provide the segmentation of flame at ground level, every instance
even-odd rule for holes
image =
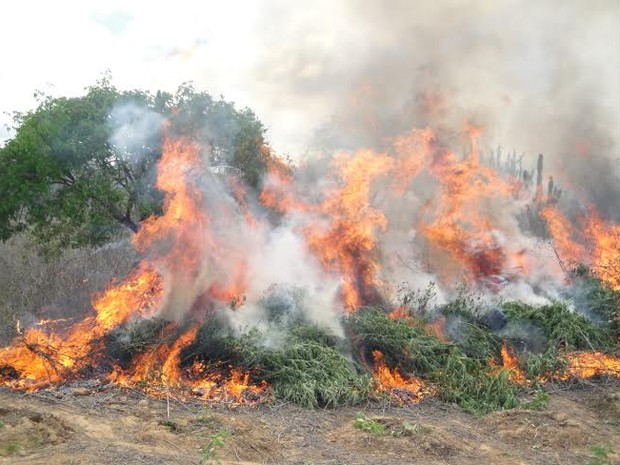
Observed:
[[[118,367],[108,376],[109,380],[119,385],[128,387],[141,385],[151,395],[158,397],[168,395],[171,389],[179,396],[197,398],[207,401],[228,402],[248,404],[261,401],[268,387],[267,382],[252,383],[250,374],[234,367],[224,366],[218,363],[210,364],[197,360],[187,366],[181,358],[182,350],[194,342],[199,328],[195,326],[183,331],[174,342],[157,346],[153,350],[140,353],[129,367],[125,369]],[[170,330],[177,329],[175,323],[169,323]]]
[[[567,355],[568,363],[567,376],[581,378],[610,377],[620,377],[620,358],[615,356],[598,352],[584,352],[582,353],[572,353]]]
[[[415,403],[420,401],[431,394],[432,390],[421,380],[416,378],[404,378],[402,374],[396,369],[390,369],[386,364],[382,353],[375,349],[372,353],[374,362],[374,377],[377,384],[376,389],[378,393],[386,393],[400,402],[409,403]]]
[[[507,370],[509,373],[512,380],[517,384],[524,385],[528,383],[527,379],[523,371],[520,367],[518,358],[511,347],[504,341],[500,350],[502,365],[498,365],[496,361],[492,359],[488,361],[496,374],[502,369]]]
[[[620,357],[599,352],[571,352],[559,356],[565,359],[566,365],[557,372],[545,374],[538,378],[538,382],[546,382],[552,380],[564,381],[575,378],[582,379],[587,379],[605,377],[620,378]],[[500,369],[508,370],[513,381],[520,385],[525,385],[530,384],[520,364],[520,359],[508,345],[505,341],[501,349],[502,366],[498,365],[493,359],[489,361],[494,368],[496,372]]]

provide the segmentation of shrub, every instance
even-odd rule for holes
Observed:
[[[572,275],[574,284],[573,293],[573,297],[576,307],[583,311],[600,319],[603,324],[608,324],[612,333],[613,338],[617,340],[620,339],[620,292],[613,290],[593,274],[587,267],[580,265],[573,270]]]
[[[275,398],[295,403],[308,408],[331,407],[354,404],[367,398],[371,387],[371,379],[361,368],[343,354],[345,350],[343,343],[334,336],[319,328],[309,325],[297,323],[290,327],[282,322],[274,323],[270,328],[270,332],[282,335],[276,342],[270,345],[266,344],[266,334],[255,330],[236,338],[223,320],[215,315],[208,319],[199,331],[195,342],[184,351],[182,358],[188,363],[192,360],[198,359],[210,362],[217,361],[234,364],[251,372],[256,379],[267,381]]]
[[[376,350],[381,352],[387,365],[392,368],[397,367],[404,372],[414,373],[418,376],[424,376],[436,370],[441,364],[441,359],[449,350],[448,346],[433,336],[427,335],[421,327],[413,326],[406,321],[392,319],[383,311],[373,308],[364,308],[349,317],[346,323],[352,335],[353,340],[366,361],[372,361],[372,352]]]
[[[320,406],[329,407],[354,404],[366,399],[370,393],[371,381],[369,376],[358,371],[352,362],[335,349],[313,341],[295,342],[280,349],[267,349],[262,351],[253,369],[260,377],[270,383],[275,397],[279,399],[293,402],[304,407],[315,408]]]
[[[530,322],[542,329],[547,339],[547,349],[560,346],[576,350],[611,350],[614,346],[608,325],[598,325],[590,321],[580,314],[569,309],[565,303],[557,302],[553,304],[535,307],[523,303],[512,302],[504,304],[503,308],[510,321]]]
[[[521,358],[520,363],[520,367],[523,371],[525,377],[530,380],[536,383],[541,379],[546,379],[555,375],[561,375],[566,370],[568,362],[566,358],[559,353],[556,348],[550,348],[544,352],[537,354],[529,354]]]
[[[497,373],[493,371],[486,361],[471,358],[462,353],[458,348],[454,348],[446,359],[442,368],[431,374],[430,379],[436,383],[439,395],[445,401],[455,403],[465,410],[470,412],[479,414],[501,409],[508,409],[516,407],[518,399],[518,387],[513,381],[510,373],[506,370],[501,370]]]
[[[392,320],[383,312],[377,309],[367,308],[349,317],[348,323],[354,339],[365,354],[377,350],[382,352],[387,364],[426,380],[434,384],[440,397],[446,401],[455,403],[470,412],[483,413],[498,409],[516,407],[518,390],[507,371],[503,370],[495,373],[489,363],[489,354],[495,350],[495,344],[482,343],[477,351],[472,350],[472,355],[466,354],[458,345],[442,342],[433,336],[426,335],[421,328],[412,326],[401,320]],[[473,335],[487,341],[494,341],[493,337],[485,330],[476,326]]]

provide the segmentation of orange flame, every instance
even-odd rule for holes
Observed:
[[[540,211],[540,216],[546,220],[554,245],[557,249],[561,257],[572,260],[579,261],[584,261],[586,256],[586,252],[584,247],[573,239],[573,228],[567,218],[562,214],[558,208],[552,205],[548,205]]]
[[[126,322],[130,317],[135,316],[149,317],[153,315],[162,297],[163,289],[161,276],[146,262],[142,262],[123,283],[111,287],[101,295],[95,297],[92,304],[97,314],[96,318],[97,326],[102,333],[114,328]]]
[[[612,289],[616,291],[620,291],[620,225],[605,223],[596,212],[591,212],[588,218],[587,231],[588,235],[593,241],[591,260],[596,275]]]
[[[504,341],[500,350],[502,362],[500,367],[494,359],[488,360],[495,374],[499,373],[502,369],[508,371],[512,380],[517,384],[522,385],[527,384],[527,379],[519,364],[519,360],[513,350],[508,345],[506,341]]]
[[[374,375],[377,386],[377,391],[387,393],[400,400],[409,403],[417,403],[430,394],[430,390],[423,381],[416,378],[411,378],[405,379],[396,369],[390,370],[385,363],[383,355],[380,351],[375,350],[372,352],[375,368]]]
[[[427,333],[434,336],[438,339],[443,342],[448,342],[448,338],[446,334],[444,329],[446,322],[446,317],[442,316],[433,322],[425,325],[425,329]]]
[[[516,269],[521,274],[531,270],[526,249],[508,246],[496,214],[499,205],[514,201],[516,182],[502,178],[497,171],[481,163],[477,144],[483,129],[470,123],[465,129],[472,150],[463,158],[442,146],[431,128],[415,129],[394,140],[390,155],[364,149],[352,154],[339,153],[333,158],[320,195],[310,199],[299,193],[292,171],[265,146],[260,153],[269,169],[259,201],[280,213],[304,213],[299,232],[326,272],[340,279],[343,308],[350,313],[363,305],[379,302],[382,283],[378,244],[388,227],[388,211],[381,210],[376,195],[380,186],[391,196],[414,193],[414,181],[423,174],[433,190],[417,217],[415,212],[405,219],[417,227],[429,252],[453,265],[442,268],[444,281],[452,280],[464,269],[469,280],[486,285]],[[11,347],[0,348],[0,384],[23,389],[36,389],[49,384],[76,379],[106,354],[104,344],[110,332],[134,319],[165,315],[171,306],[193,311],[194,321],[224,302],[236,308],[243,304],[250,280],[247,253],[223,237],[238,228],[237,219],[256,232],[264,226],[251,212],[247,190],[233,178],[227,182],[235,200],[211,199],[204,186],[210,172],[199,145],[181,140],[165,140],[158,165],[157,188],[165,194],[163,215],[146,219],[132,241],[145,258],[125,279],[92,298],[93,314],[66,328],[42,324],[22,332]],[[166,340],[133,357],[131,362],[105,373],[111,381],[128,386],[148,380],[155,396],[171,388],[188,391],[207,400],[216,397],[241,402],[258,399],[268,386],[264,383],[254,384],[251,373],[202,361],[181,360],[185,350],[196,338],[197,326],[182,328],[170,322],[162,332]],[[611,289],[620,290],[620,226],[606,220],[592,207],[584,218],[567,219],[554,201],[540,210],[561,257],[586,263]],[[406,377],[387,366],[380,351],[373,352],[377,389],[415,402],[431,392],[421,380]],[[590,377],[603,374],[619,376],[618,359],[601,353],[569,354],[569,376]],[[516,383],[527,383],[515,353],[504,343],[501,350],[502,366],[493,361],[495,368],[508,370]],[[447,340],[443,331],[444,318],[425,328],[442,340]],[[390,318],[406,318],[405,309],[394,309]],[[537,208],[541,208],[541,195],[537,195]],[[217,265],[227,263],[222,271]]]
[[[554,244],[562,258],[574,262],[584,263],[590,266],[595,275],[612,289],[618,291],[620,290],[620,226],[603,220],[600,215],[593,207],[589,208],[585,217],[580,218],[580,228],[575,227],[555,206],[547,206],[541,212],[541,217],[545,219]]]
[[[381,211],[370,205],[370,186],[376,178],[389,172],[392,166],[392,159],[384,155],[380,155],[370,151],[361,151],[352,156],[341,154],[334,159],[333,164],[343,185],[329,192],[319,209],[330,219],[326,225],[316,224],[306,228],[305,233],[308,244],[328,270],[339,272],[342,277],[342,288],[344,307],[351,312],[364,303],[374,300],[373,292],[377,283],[376,276],[379,266],[373,256],[376,243],[375,233],[387,228],[387,220]]]
[[[570,376],[580,378],[592,378],[601,376],[620,377],[620,358],[610,355],[597,352],[586,352],[582,353],[576,353],[568,354],[569,365],[567,371],[567,377]]]
[[[363,304],[373,301],[378,283],[376,276],[379,266],[375,257],[376,233],[386,229],[387,221],[383,213],[371,205],[371,186],[374,181],[388,173],[393,168],[393,161],[390,157],[367,150],[362,150],[352,155],[341,153],[335,156],[331,165],[336,179],[332,179],[336,185],[324,191],[324,199],[319,203],[313,205],[298,201],[292,190],[292,179],[278,169],[270,171],[266,185],[261,194],[262,203],[281,212],[300,211],[311,213],[314,220],[303,228],[303,233],[309,248],[319,259],[327,271],[341,275],[343,306],[349,311],[353,311]]]
[[[496,239],[493,224],[493,215],[486,207],[490,200],[510,199],[512,186],[501,178],[490,168],[479,164],[477,141],[480,129],[471,125],[468,129],[472,149],[468,157],[460,162],[454,153],[445,149],[436,150],[429,166],[429,171],[438,181],[440,192],[436,199],[432,222],[422,221],[420,225],[422,232],[430,241],[433,246],[448,253],[450,257],[470,272],[469,278],[479,282],[482,278],[501,275],[508,260],[507,253]]]
[[[192,283],[205,286],[205,293],[215,300],[240,300],[246,285],[245,258],[240,254],[228,253],[226,259],[233,262],[236,272],[212,281],[209,287],[201,282],[204,276],[202,259],[208,251],[216,260],[229,251],[222,248],[210,231],[211,221],[203,207],[205,198],[195,178],[198,173],[206,172],[198,146],[181,140],[176,141],[166,140],[162,156],[158,163],[157,187],[166,194],[163,215],[147,219],[133,238],[135,247],[149,257],[138,265],[123,282],[113,284],[104,292],[93,297],[92,305],[96,314],[72,325],[65,331],[55,332],[37,328],[27,330],[9,347],[0,349],[0,381],[8,386],[25,389],[37,389],[49,384],[72,380],[80,375],[81,370],[93,367],[93,361],[102,356],[104,338],[109,332],[135,318],[148,318],[160,311],[165,298],[170,299],[170,293],[185,293]],[[148,380],[152,382],[151,390],[156,391],[158,386],[173,387],[192,387],[212,378],[217,380],[218,392],[236,400],[246,390],[261,390],[250,383],[248,375],[234,370],[229,381],[217,372],[204,372],[202,379],[184,372],[180,355],[183,349],[195,339],[197,328],[192,328],[178,334],[178,325],[171,323],[162,331],[165,336],[171,338],[171,342],[158,345],[135,356],[128,368],[116,367],[107,377],[114,382],[126,385]],[[164,289],[164,276],[175,276],[172,288]],[[175,295],[177,305],[184,295]]]

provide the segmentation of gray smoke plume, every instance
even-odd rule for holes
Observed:
[[[316,150],[330,151],[336,148],[385,147],[390,138],[413,127],[431,127],[458,148],[463,142],[462,133],[466,119],[484,127],[482,143],[491,146],[501,145],[524,152],[533,165],[537,153],[545,153],[548,174],[554,173],[559,185],[580,190],[603,211],[613,216],[612,199],[618,199],[618,155],[620,136],[620,55],[620,5],[616,0],[551,2],[507,1],[501,2],[450,0],[432,2],[347,0],[343,2],[315,1],[305,8],[292,7],[289,2],[273,1],[262,11],[264,24],[278,24],[278,28],[260,28],[258,40],[262,44],[253,75],[256,95],[269,95],[270,113],[282,115],[287,127],[273,130]],[[318,126],[313,141],[309,134]]]
[[[302,8],[285,1],[266,1],[256,39],[260,45],[252,74],[252,92],[259,108],[281,116],[272,121],[274,135],[310,149],[300,181],[301,198],[310,203],[320,203],[325,188],[339,183],[331,175],[330,160],[337,150],[353,151],[363,147],[394,154],[394,138],[415,128],[431,127],[437,139],[428,165],[448,147],[462,156],[470,149],[465,127],[472,123],[482,128],[481,144],[488,148],[499,144],[525,152],[524,167],[535,165],[537,153],[545,153],[545,171],[584,204],[593,203],[607,216],[617,220],[618,173],[615,169],[619,146],[620,84],[618,78],[620,50],[617,0],[602,0],[590,5],[577,1],[534,3],[522,0],[500,2],[452,0],[414,3],[404,0],[382,2],[317,0]],[[237,329],[268,320],[265,300],[289,302],[282,308],[337,331],[339,277],[323,269],[304,243],[299,231],[315,219],[329,224],[330,218],[311,218],[299,212],[286,215],[277,227],[266,223],[253,230],[244,221],[227,186],[215,175],[206,173],[197,187],[207,200],[203,207],[213,219],[209,233],[218,238],[220,251],[201,249],[202,266],[197,276],[169,276],[169,295],[163,313],[179,319],[211,284],[235,273],[220,256],[245,259],[249,278],[243,311],[231,312],[230,319]],[[437,187],[428,173],[415,180],[417,185],[398,195],[391,192],[386,178],[371,187],[371,203],[384,213],[390,228],[377,236],[378,278],[393,286],[405,281],[420,289],[437,280],[436,272],[456,266],[440,254],[429,252],[417,226],[427,205],[437,199]],[[557,297],[564,277],[551,250],[521,231],[517,218],[524,202],[505,201],[480,206],[494,225],[493,240],[501,248],[515,254],[522,250],[529,251],[528,273],[507,283],[493,283],[505,298],[541,304]],[[116,111],[116,146],[129,148],[145,142],[137,134],[150,138],[155,120],[131,106]],[[438,301],[445,301],[450,289],[438,288]],[[204,137],[228,136],[218,130]]]

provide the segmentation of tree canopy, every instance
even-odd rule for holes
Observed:
[[[159,91],[154,94],[142,90],[120,91],[105,79],[88,89],[84,96],[54,98],[42,96],[36,109],[15,117],[15,134],[0,150],[0,240],[6,240],[18,231],[30,229],[39,242],[52,249],[104,243],[124,227],[137,232],[140,221],[162,209],[162,196],[154,187],[155,165],[161,155],[164,121],[167,133],[189,137],[199,142],[210,156],[212,165],[233,168],[250,188],[258,188],[263,174],[266,169],[264,155],[264,127],[250,109],[237,110],[234,104],[195,90],[191,84],[181,85],[175,94]]]

